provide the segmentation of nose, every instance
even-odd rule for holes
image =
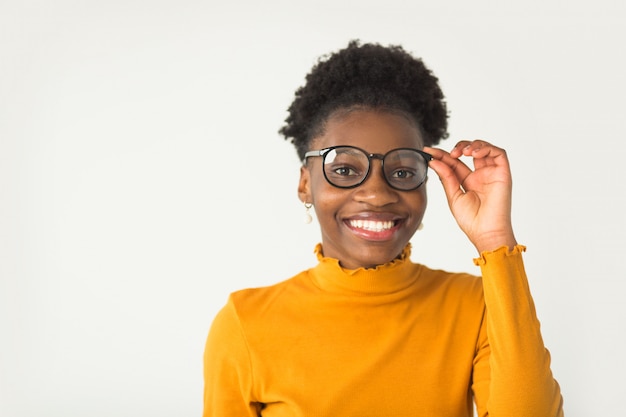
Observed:
[[[382,160],[373,158],[370,162],[370,171],[367,177],[363,183],[355,189],[354,200],[365,203],[373,206],[380,207],[397,202],[399,198],[397,190],[394,189],[389,185],[384,177],[382,166]]]

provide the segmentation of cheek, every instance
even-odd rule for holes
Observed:
[[[325,205],[327,200],[332,200],[335,187],[332,187],[326,180],[322,173],[316,172],[311,174],[310,183],[310,189],[313,200],[314,205]]]
[[[318,219],[329,218],[334,218],[339,211],[346,205],[349,199],[349,194],[345,191],[332,186],[322,177],[321,180],[315,180],[311,182],[311,193],[315,211]]]
[[[418,189],[418,194],[423,204],[426,205],[427,201],[427,183],[428,179],[426,179],[426,180]]]
[[[329,214],[338,211],[341,206],[345,203],[345,198],[341,192],[337,192],[333,189],[329,189],[327,185],[321,184],[321,187],[316,188],[316,191],[313,192],[313,202],[316,209],[321,214]]]
[[[422,217],[426,211],[427,203],[427,195],[425,189],[421,189],[418,193],[409,200],[409,204],[413,207],[416,214],[416,216]]]

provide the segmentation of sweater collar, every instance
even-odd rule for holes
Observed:
[[[421,265],[412,263],[410,259],[411,251],[410,242],[403,250],[399,257],[387,263],[371,268],[360,268],[352,270],[341,267],[337,259],[323,256],[322,244],[317,244],[315,250],[319,263],[309,271],[314,282],[321,289],[329,292],[359,294],[368,295],[393,293],[404,289],[413,284],[418,277],[421,270]]]

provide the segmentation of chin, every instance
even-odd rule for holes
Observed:
[[[361,265],[365,268],[373,268],[377,266],[389,263],[396,259],[401,254],[401,250],[392,254],[382,254],[381,252],[374,249],[374,253],[370,254],[370,256],[360,257],[360,261]]]

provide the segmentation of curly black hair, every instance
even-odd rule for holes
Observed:
[[[384,46],[374,43],[361,44],[359,40],[351,40],[347,47],[329,55],[322,56],[306,77],[305,85],[297,89],[294,100],[289,108],[285,124],[278,132],[293,143],[300,159],[304,161],[304,153],[309,150],[310,141],[323,133],[325,125],[329,117],[339,110],[348,110],[360,107],[384,111],[404,113],[414,120],[421,131],[426,146],[431,146],[448,137],[447,128],[447,110],[442,91],[438,84],[438,80],[419,58],[415,58],[398,45]]]

